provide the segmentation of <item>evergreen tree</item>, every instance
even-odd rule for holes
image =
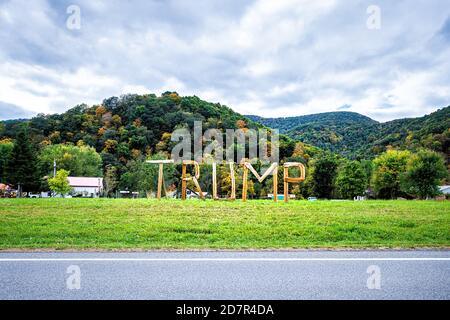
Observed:
[[[338,165],[338,161],[336,156],[331,154],[324,154],[317,159],[313,161],[312,166],[313,168],[311,174],[311,190],[313,195],[322,198],[331,199],[334,193],[335,181]]]
[[[0,183],[7,183],[5,173],[6,175],[6,168],[10,159],[13,147],[14,146],[11,139],[2,139],[4,140],[0,140]]]
[[[16,186],[21,185],[23,191],[35,191],[39,189],[40,181],[39,176],[37,173],[37,153],[30,140],[29,133],[27,126],[23,125],[18,131],[8,164],[6,172],[7,182]]]

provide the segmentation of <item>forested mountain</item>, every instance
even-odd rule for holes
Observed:
[[[450,133],[450,106],[424,117],[380,123],[356,113],[336,112],[290,118],[268,119],[252,116],[245,117],[222,105],[206,102],[195,96],[181,97],[175,92],[167,92],[162,95],[129,95],[107,98],[100,104],[92,106],[81,104],[61,114],[40,115],[28,120],[11,120],[0,122],[0,183],[22,188],[26,191],[47,191],[50,185],[54,160],[61,173],[65,170],[76,176],[104,176],[105,195],[112,196],[120,190],[138,191],[141,196],[147,196],[156,189],[158,169],[145,163],[146,159],[169,158],[172,149],[176,142],[171,141],[172,133],[176,128],[193,128],[194,121],[202,121],[203,129],[258,129],[264,126],[279,129],[284,134],[280,136],[280,162],[299,161],[306,165],[307,180],[299,185],[293,186],[291,192],[299,197],[318,196],[322,198],[340,197],[349,199],[365,193],[372,183],[377,196],[382,198],[409,197],[427,197],[437,195],[437,186],[444,183],[448,175],[442,157],[436,152],[419,150],[423,147],[437,151],[446,155],[448,165]],[[259,184],[253,176],[248,183],[249,197],[266,198],[272,189],[270,178]],[[223,196],[231,193],[231,176],[226,166],[219,166],[217,175],[218,189]],[[166,186],[172,191],[180,188],[180,166],[166,166]],[[204,190],[211,190],[211,168],[204,164],[199,182]],[[236,185],[242,185],[242,166],[235,166]],[[374,161],[350,161],[336,154],[351,158],[369,159],[378,156]],[[283,184],[283,169],[279,167],[278,173],[279,189]],[[233,148],[242,150],[245,146],[234,143]],[[414,152],[390,150],[384,153],[388,149],[408,149]],[[261,170],[261,163],[256,163],[254,169]],[[419,179],[423,188],[417,189]],[[209,142],[203,141],[204,147]]]
[[[269,127],[274,128],[296,140],[298,140],[351,158],[355,156],[357,150],[367,145],[367,135],[371,132],[366,128],[374,128],[378,123],[368,117],[352,112],[330,112],[324,113],[294,117],[278,118],[262,118],[254,116],[246,116],[249,118],[259,122]]]
[[[290,137],[326,150],[338,153],[349,158],[371,158],[383,152],[390,146],[395,148],[415,150],[424,147],[444,154],[449,158],[450,134],[450,106],[423,117],[397,120],[384,123],[380,123],[360,114],[349,112],[333,112],[296,117],[280,118],[263,118],[255,116],[246,116],[251,119],[272,128],[276,128]]]
[[[366,116],[353,112],[346,112],[330,112],[293,117],[265,118],[254,115],[245,116],[252,120],[263,124],[271,128],[276,128],[282,133],[288,133],[293,129],[301,126],[314,124],[315,125],[338,126],[347,127],[345,126],[357,125],[359,126],[376,124],[377,122]]]
[[[41,114],[29,120],[11,120],[0,122],[0,136],[14,138],[19,125],[24,122],[29,123],[32,139],[38,145],[44,145],[64,143],[83,144],[94,147],[102,155],[103,165],[111,164],[117,166],[141,155],[168,151],[170,146],[170,133],[176,128],[186,126],[192,128],[194,120],[203,122],[204,129],[213,128],[225,129],[241,127],[256,128],[262,125],[275,129],[295,140],[354,159],[370,159],[391,147],[402,149],[417,150],[422,147],[437,151],[449,157],[450,135],[450,106],[423,117],[397,120],[381,123],[355,112],[333,112],[286,118],[264,118],[257,116],[242,116],[226,106],[210,103],[195,97],[180,97],[176,92],[167,92],[158,98],[155,94],[141,95],[130,95],[105,99],[102,104],[95,106],[79,105],[62,114],[45,115]],[[293,142],[283,139],[282,157],[289,157],[293,150]]]
[[[53,159],[57,158],[59,167],[70,168],[71,174],[91,176],[99,174],[113,168],[115,178],[121,181],[121,187],[132,189],[140,174],[138,166],[147,158],[155,156],[169,158],[173,146],[177,143],[171,141],[171,133],[178,128],[188,128],[192,130],[195,121],[202,121],[203,130],[214,128],[222,130],[229,129],[262,129],[262,125],[246,118],[223,105],[206,102],[195,96],[181,97],[175,92],[167,92],[160,96],[152,94],[142,95],[127,95],[105,99],[101,104],[92,106],[83,104],[76,106],[61,114],[39,115],[28,120],[11,120],[0,122],[0,150],[6,150],[11,153],[17,134],[25,127],[39,160],[40,176],[42,177],[52,172]],[[284,158],[293,155],[295,142],[285,136],[280,138],[280,157]],[[0,182],[14,181],[8,177],[13,170],[8,167],[6,151],[0,157]],[[131,178],[130,172],[135,173],[136,177]],[[86,163],[92,164],[86,170]],[[84,159],[76,162],[76,158]]]

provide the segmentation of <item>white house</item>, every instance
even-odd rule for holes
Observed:
[[[72,193],[76,194],[80,194],[84,197],[98,197],[103,190],[103,178],[99,177],[68,177],[69,183],[73,190]]]
[[[440,186],[439,189],[442,193],[446,195],[449,194],[450,194],[450,185],[443,185],[445,186]]]

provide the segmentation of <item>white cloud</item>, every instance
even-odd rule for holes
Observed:
[[[71,1],[17,0],[0,2],[0,101],[35,112],[60,112],[80,103],[100,103],[104,98],[125,93],[161,93],[169,90],[225,104],[241,113],[268,116],[288,116],[336,110],[343,105],[351,106],[348,110],[359,112],[381,120],[407,116],[418,116],[450,104],[450,45],[448,37],[437,35],[450,15],[450,7],[444,5],[446,0],[433,0],[411,4],[405,2],[379,1],[382,17],[381,31],[370,31],[366,26],[368,0],[327,0],[319,1],[297,0],[233,0],[222,2],[203,0],[188,2],[180,0],[162,1],[136,1],[132,3],[121,1],[96,2],[83,0],[77,2],[81,9],[82,27],[78,32],[65,29],[66,9]]]
[[[0,63],[0,86],[2,89],[0,96],[0,101],[21,106],[25,109],[31,111],[47,113],[61,111],[62,108],[66,109],[80,103],[88,103],[92,104],[100,102],[99,95],[104,94],[114,94],[121,86],[119,80],[108,76],[96,74],[93,71],[83,67],[70,72],[59,72],[45,67],[20,63]]]

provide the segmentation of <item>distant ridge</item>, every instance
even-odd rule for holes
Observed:
[[[338,153],[349,158],[371,158],[384,151],[390,146],[395,148],[408,149],[416,149],[424,147],[443,153],[449,161],[450,133],[450,106],[422,117],[401,119],[380,123],[366,116],[353,112],[342,111],[322,113],[295,117],[267,118],[251,115],[245,116],[268,127],[276,129],[294,139],[327,150]]]
[[[281,133],[285,133],[289,131],[298,126],[306,124],[315,123],[334,121],[342,121],[348,124],[356,123],[370,125],[377,124],[378,122],[368,117],[355,112],[341,111],[335,112],[328,112],[306,115],[300,116],[286,117],[270,118],[266,118],[254,115],[247,115],[246,117],[254,121],[259,122],[269,127],[279,129]]]

